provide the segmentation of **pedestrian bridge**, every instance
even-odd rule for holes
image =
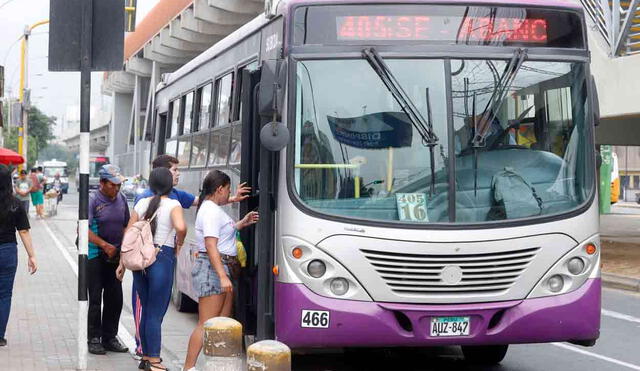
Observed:
[[[141,22],[135,31],[126,37],[124,71],[106,73],[102,91],[113,96],[113,110],[107,153],[127,174],[149,173],[152,116],[147,114],[147,107],[153,107],[153,96],[162,74],[174,71],[235,30],[267,9],[271,11],[278,1],[265,0],[161,0]],[[640,145],[640,97],[640,93],[636,86],[640,84],[640,0],[569,0],[583,4],[587,16],[593,73],[599,91],[601,119],[596,135],[596,144]]]

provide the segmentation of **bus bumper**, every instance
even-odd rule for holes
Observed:
[[[275,283],[276,339],[293,348],[335,347],[385,347],[408,346],[475,345],[555,342],[560,341],[572,341],[576,342],[594,340],[599,337],[601,296],[601,279],[590,279],[579,289],[566,294],[541,298],[501,302],[453,305],[432,305],[381,303],[334,299],[317,295],[301,284]],[[457,337],[430,337],[430,318],[435,316],[469,316],[471,323],[469,336]],[[301,326],[303,310],[330,311],[328,328],[305,328]]]

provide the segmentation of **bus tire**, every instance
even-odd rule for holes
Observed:
[[[508,349],[508,345],[492,345],[488,346],[461,346],[466,361],[473,364],[492,365],[499,364],[504,358]]]

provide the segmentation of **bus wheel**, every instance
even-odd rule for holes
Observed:
[[[467,362],[476,364],[491,365],[500,363],[504,358],[508,349],[508,345],[494,345],[490,346],[462,346],[462,351]]]

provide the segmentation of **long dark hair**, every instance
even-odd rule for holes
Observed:
[[[207,197],[215,193],[216,190],[220,187],[224,187],[230,184],[230,177],[225,173],[221,171],[217,170],[211,170],[206,176],[203,181],[202,188],[200,193],[199,198],[197,209],[198,210]]]
[[[150,202],[142,219],[149,220],[160,206],[161,197],[169,194],[173,188],[173,178],[171,172],[166,168],[156,168],[150,173],[149,186],[154,195]],[[155,217],[151,224],[152,233],[155,234],[157,225],[157,220]]]
[[[19,208],[19,201],[13,194],[13,187],[11,171],[6,165],[0,164],[0,223],[6,223],[9,213],[15,211],[18,206]]]

